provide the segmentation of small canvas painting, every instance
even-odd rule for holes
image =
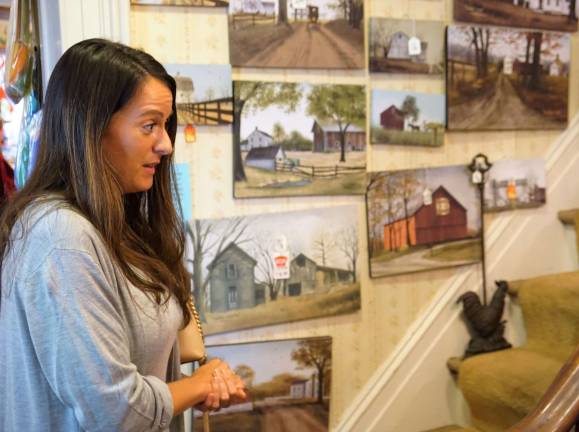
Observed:
[[[180,125],[191,124],[198,126],[206,126],[227,125],[233,123],[233,106],[231,72],[231,65],[202,65],[170,64],[165,66],[169,74],[173,76],[177,85],[176,103],[177,107],[178,122]]]
[[[435,21],[401,20],[381,18],[371,18],[369,24],[369,66],[370,72],[378,73],[419,74],[438,76],[442,75],[444,67],[444,23]]]
[[[403,92],[374,89],[372,93],[371,109],[372,109],[371,144],[411,145],[428,146],[432,147],[441,146],[444,142],[445,116],[445,99],[443,95],[408,92]]]
[[[348,195],[364,193],[366,180],[366,99],[364,86],[351,85],[322,85],[286,83],[236,81],[234,85],[234,99],[236,119],[233,130],[234,186],[234,197],[239,198],[317,195]]]
[[[481,251],[481,227],[480,202],[477,189],[470,181],[470,171],[463,165],[446,167],[369,173],[368,191],[366,196],[369,245],[370,269],[371,278],[470,264],[480,261]]]
[[[213,7],[228,7],[229,3],[229,0],[131,0],[131,4],[136,5],[159,5],[182,6],[190,6]]]
[[[360,308],[360,292],[358,270],[358,206],[340,206],[303,211],[220,219],[193,220],[186,226],[191,250],[187,259],[191,266],[193,294],[206,334],[211,334],[266,325],[355,312]]]
[[[332,376],[332,337],[317,337],[311,338],[211,346],[207,347],[208,358],[219,358],[227,362],[230,366],[245,382],[249,395],[249,400],[244,403],[210,413],[211,432],[251,431],[257,432],[299,431],[304,432],[323,432],[329,430],[329,416]],[[194,431],[202,430],[202,416],[199,411],[195,411]]]
[[[447,68],[448,130],[481,130],[564,129],[567,123],[570,58],[570,38],[568,34],[472,26],[449,26],[447,30]]]
[[[516,209],[540,207],[546,203],[546,176],[544,159],[538,159],[524,160],[503,160],[495,161],[488,173],[488,178],[485,184],[485,193],[484,210],[488,212],[502,211]]]
[[[576,0],[511,0],[507,1],[501,0],[454,0],[454,18],[458,21],[491,25],[507,26],[572,32],[577,31],[577,5]]]
[[[339,69],[364,69],[364,9],[363,0],[231,0],[229,10],[229,24],[230,62],[234,66],[266,68]]]

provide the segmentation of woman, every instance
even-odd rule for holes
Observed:
[[[171,420],[188,408],[215,409],[245,398],[242,381],[222,362],[215,360],[200,368],[190,377],[180,378],[177,332],[192,319],[187,304],[190,293],[190,278],[183,265],[184,235],[172,201],[172,150],[176,132],[175,82],[157,61],[144,52],[104,40],[94,39],[80,42],[65,52],[55,67],[47,88],[36,166],[23,189],[14,196],[0,214],[0,255],[1,259],[0,318],[0,431],[168,431]],[[171,430],[178,430],[179,423],[171,422]]]

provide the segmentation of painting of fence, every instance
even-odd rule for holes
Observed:
[[[470,172],[467,167],[462,165],[445,167],[410,170],[377,172],[369,173],[368,191],[366,196],[370,266],[371,277],[379,277],[476,263],[480,260],[481,244],[480,240],[481,232],[480,202],[477,190],[470,181]]]
[[[371,18],[369,24],[369,66],[370,72],[407,74],[421,74],[441,76],[444,68],[444,23],[435,21],[400,20],[381,18]],[[418,46],[418,51],[409,51],[409,44],[412,38],[417,38]]]
[[[488,178],[485,184],[485,190],[484,211],[491,212],[538,207],[546,204],[546,176],[544,159],[537,159],[523,160],[499,160],[494,162],[488,173]]]
[[[229,0],[131,0],[131,4],[136,5],[152,5],[185,6],[217,7],[229,7]]]
[[[233,123],[233,105],[231,75],[231,65],[200,65],[170,64],[164,66],[175,79],[177,86],[176,100],[178,121],[180,125],[189,124],[205,126],[227,125]]]
[[[447,73],[448,129],[459,130],[509,130],[532,129],[564,129],[567,125],[570,55],[570,38],[568,34],[531,31],[522,31],[504,28],[469,26],[449,26],[447,30]]]
[[[219,410],[210,414],[211,431],[216,432],[245,431],[260,432],[294,431],[307,432],[321,432],[329,430],[329,413],[332,376],[332,337],[318,337],[312,338],[271,341],[252,343],[207,346],[208,358],[219,358],[227,362],[230,366],[245,382],[250,398],[247,402]],[[202,414],[196,410],[193,431],[202,430]]]
[[[349,85],[312,85],[308,84],[236,81],[234,85],[235,118],[233,139],[234,175],[234,194],[236,198],[283,196],[363,194],[365,190],[366,136],[365,87]]]
[[[576,0],[512,0],[508,1],[500,0],[454,0],[454,16],[456,21],[493,25],[572,32],[577,31],[577,5]]]
[[[353,69],[363,69],[364,62],[363,0],[313,0],[303,1],[281,0],[231,0],[229,10],[229,25],[230,61],[233,66],[262,67],[266,68]]]
[[[371,110],[372,110],[371,139],[372,144],[412,145],[429,146],[433,147],[440,146],[444,143],[445,114],[445,99],[443,95],[430,94],[411,92],[402,92],[374,89],[372,93]]]
[[[193,220],[187,224],[187,235],[190,246],[187,259],[192,277],[193,294],[206,334],[211,334],[260,326],[354,312],[360,308],[360,292],[358,270],[358,206],[340,206],[303,211],[220,219]],[[279,265],[290,273],[279,275]]]

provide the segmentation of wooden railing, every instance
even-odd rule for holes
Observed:
[[[177,108],[180,117],[179,119],[180,123],[193,123],[199,125],[214,125],[231,124],[233,121],[233,99],[230,97],[201,102],[193,103],[178,103]]]
[[[364,166],[321,166],[299,165],[288,162],[276,162],[276,171],[281,171],[299,173],[306,176],[314,178],[315,177],[335,177],[346,174],[351,174],[365,171],[366,167]]]

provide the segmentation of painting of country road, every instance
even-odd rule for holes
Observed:
[[[456,21],[482,24],[539,29],[573,32],[577,31],[577,0],[454,0],[454,17]]]
[[[370,262],[370,276],[374,278],[470,264],[481,261],[481,229],[480,202],[477,191],[470,180],[470,172],[465,165],[411,170],[376,172],[369,173],[368,191],[366,197],[368,236],[368,246]]]
[[[235,119],[233,127],[233,142],[234,198],[328,195],[361,195],[365,192],[366,178],[366,95],[364,86],[350,85],[333,85],[265,82],[261,81],[234,81],[234,101]]]
[[[448,26],[447,31],[447,126],[449,130],[535,130],[564,129],[567,123],[570,58],[570,38],[569,34],[471,26]]]
[[[248,390],[249,398],[247,402],[221,409],[210,414],[211,432],[229,432],[233,431],[248,432],[327,432],[329,428],[329,415],[332,378],[332,337],[313,337],[310,338],[224,345],[207,346],[208,359],[217,358],[224,360],[242,378]],[[202,431],[202,413],[196,410],[193,425],[193,431]]]
[[[349,205],[301,211],[219,219],[192,220],[186,225],[188,249],[187,261],[191,275],[193,295],[206,335],[261,326],[356,312],[360,307],[358,220],[358,205]]]
[[[364,69],[364,12],[363,0],[230,0],[229,21],[230,63],[234,66],[265,68],[338,69]]]

